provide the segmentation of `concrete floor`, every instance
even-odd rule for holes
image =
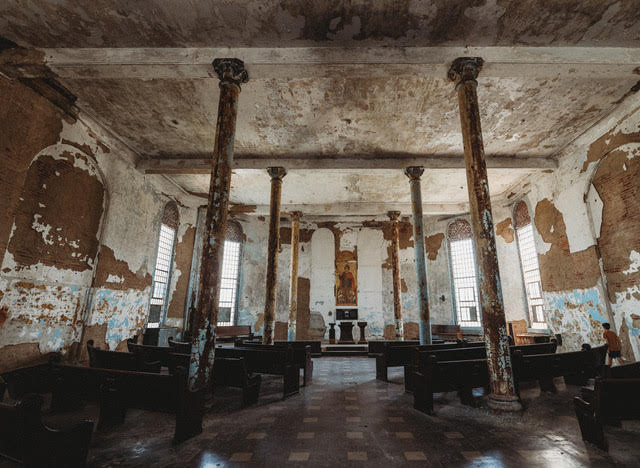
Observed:
[[[523,391],[523,399],[527,408],[523,416],[492,415],[483,407],[476,409],[461,406],[454,393],[439,396],[436,401],[436,417],[427,416],[412,408],[412,397],[404,392],[401,369],[392,370],[390,383],[375,381],[375,360],[362,357],[314,359],[315,371],[313,384],[285,401],[281,400],[281,379],[265,378],[259,404],[242,410],[239,406],[239,393],[231,389],[215,396],[213,409],[207,415],[203,434],[176,447],[172,447],[173,418],[167,414],[129,411],[126,425],[119,432],[95,433],[89,454],[88,466],[97,467],[113,466],[276,467],[386,467],[513,466],[517,467],[640,466],[640,423],[623,423],[623,428],[607,428],[607,435],[611,446],[609,454],[585,446],[581,439],[570,399],[580,391],[577,387],[566,387],[560,382],[558,394],[542,394],[534,386]]]

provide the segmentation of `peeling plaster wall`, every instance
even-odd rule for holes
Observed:
[[[114,349],[143,326],[146,319],[159,225],[164,204],[175,196],[171,187],[153,182],[132,168],[132,155],[112,142],[99,127],[87,120],[73,120],[44,98],[19,83],[0,78],[0,128],[2,144],[0,163],[0,198],[2,202],[0,230],[0,370],[38,361],[44,353],[55,351],[67,352],[76,348],[82,337],[95,339],[98,344]],[[196,211],[183,204],[180,237],[194,220]],[[170,293],[177,291],[178,273],[172,279]]]
[[[640,139],[640,112],[635,101],[635,107],[627,103],[628,112],[620,119],[609,118],[581,137],[561,155],[559,169],[552,174],[540,174],[521,187],[532,210],[548,323],[553,333],[562,333],[566,349],[578,349],[583,342],[598,344],[603,342],[601,322],[608,321],[619,335],[623,344],[623,354],[628,359],[640,359],[639,337],[638,306],[637,292],[640,287],[634,269],[634,246],[638,245],[637,196],[640,185],[636,164]]]

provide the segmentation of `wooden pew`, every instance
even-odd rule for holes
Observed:
[[[253,339],[254,335],[251,330],[251,326],[247,325],[235,325],[233,326],[217,326],[215,330],[216,341],[225,342],[225,341],[232,342],[238,337],[242,337],[248,339]]]
[[[414,372],[412,381],[414,398],[414,407],[429,414],[433,413],[433,393],[457,390],[463,404],[473,404],[471,389],[479,387],[485,387],[489,385],[487,359],[448,361],[441,361],[431,352],[418,353],[418,371]],[[553,377],[566,376],[579,376],[582,380],[595,375],[596,369],[604,360],[603,347],[568,353],[523,355],[522,347],[512,353],[512,361],[516,390],[519,395],[519,383],[523,381],[539,381],[542,391],[555,391]],[[538,345],[523,345],[529,347]]]
[[[376,361],[376,379],[386,381],[388,380],[388,367],[410,366],[412,353],[415,348],[421,351],[433,351],[458,348],[484,347],[484,342],[470,342],[460,341],[451,343],[428,345],[406,345],[402,346],[397,344],[403,342],[389,342],[384,344],[380,353],[374,354]],[[410,369],[405,369],[406,376]]]
[[[475,344],[483,342],[474,342],[473,346],[448,349],[443,349],[428,351],[421,350],[419,347],[412,350],[410,365],[405,366],[405,391],[409,393],[413,391],[413,378],[414,374],[420,365],[420,353],[433,355],[437,361],[452,361],[471,360],[486,359],[486,347]],[[554,341],[547,343],[524,345],[514,345],[510,346],[511,355],[516,352],[520,352],[523,355],[534,355],[555,353],[557,349],[557,343],[554,339]]]
[[[287,348],[260,349],[252,348],[230,348],[216,347],[216,357],[227,358],[231,358],[244,357],[248,372],[255,373],[277,375],[283,376],[283,399],[299,392],[299,365],[294,359],[293,348]]]
[[[439,362],[434,355],[423,353],[421,359],[420,371],[414,373],[413,384],[414,408],[429,414],[433,414],[433,394],[441,392],[458,391],[462,403],[473,406],[475,401],[472,394],[473,388],[485,387],[489,384],[487,363],[486,359],[447,361]]]
[[[146,360],[144,354],[130,353],[102,350],[94,345],[93,340],[87,340],[87,346],[91,367],[124,370],[159,373],[161,369],[161,363],[158,361],[150,362]]]
[[[285,347],[290,344],[296,347],[303,347],[307,345],[311,347],[311,357],[320,357],[322,354],[321,341],[274,341],[274,345],[277,346]]]
[[[247,369],[246,363],[244,357],[236,358],[220,358],[216,357],[214,361],[212,380],[212,387],[230,387],[242,389],[242,405],[247,406],[257,403],[259,396],[261,381],[261,375],[257,374],[251,375]]]
[[[170,337],[168,340],[169,347],[172,349],[171,353],[184,354],[190,354],[191,350],[192,342],[179,342],[175,341]]]
[[[247,406],[256,403],[259,396],[261,381],[261,376],[258,374],[251,374],[248,370],[244,358],[224,358],[216,356],[214,362],[211,373],[211,391],[215,394],[214,387],[230,387],[242,389],[242,402],[243,406]],[[169,362],[169,371],[172,375],[178,367],[188,368],[190,360],[190,354],[171,354]]]
[[[371,340],[367,342],[368,346],[368,357],[374,357],[378,354],[384,352],[386,346],[416,346],[420,345],[420,342],[416,340],[399,341],[379,340]]]
[[[44,424],[41,419],[42,396],[32,393],[28,393],[14,403],[0,403],[0,454],[13,461],[29,467],[84,467],[92,434],[94,425],[93,421],[85,421],[63,430],[54,429]]]
[[[274,349],[291,349],[293,353],[293,358],[303,372],[303,386],[309,385],[312,381],[313,375],[313,362],[311,352],[311,346],[302,342],[279,342],[279,344],[270,345],[266,345],[245,341],[242,346],[235,346],[238,347],[245,347],[255,349],[273,350]]]
[[[12,399],[17,400],[29,393],[43,394],[51,392],[50,364],[36,364],[31,366],[23,367],[2,373],[0,376],[9,395]],[[0,401],[2,401],[2,397],[4,390],[0,394]]]
[[[588,402],[579,397],[574,397],[574,408],[580,427],[583,440],[596,446],[603,450],[608,451],[608,442],[604,433],[604,426],[608,424],[616,424],[622,420],[636,420],[640,419],[640,378],[616,378],[608,379],[596,378],[592,401]]]
[[[463,338],[461,326],[457,324],[431,324],[431,333],[433,338],[453,341]]]
[[[640,361],[638,362],[632,363],[611,367],[604,365],[600,367],[599,374],[600,377],[608,379],[613,378],[640,378]]]
[[[161,366],[166,367],[168,366],[169,354],[174,352],[173,348],[149,345],[141,345],[130,339],[127,342],[128,353],[139,354],[144,362],[160,362]]]
[[[553,382],[554,377],[563,377],[567,383],[576,383],[583,386],[588,379],[595,377],[599,368],[604,362],[606,351],[606,345],[580,351],[552,354],[525,355],[520,351],[512,352],[512,361],[516,386],[518,388],[520,382],[527,381],[538,381],[542,391],[557,392],[556,388]]]
[[[178,443],[202,432],[201,422],[204,405],[205,391],[192,392],[187,389],[187,372],[185,368],[178,367],[175,374],[162,374],[124,370],[56,364],[53,369],[55,382],[52,404],[53,409],[61,409],[77,406],[74,400],[99,400],[100,407],[99,429],[107,429],[124,422],[127,408],[136,408],[153,411],[174,413],[176,423],[174,435],[174,441]]]

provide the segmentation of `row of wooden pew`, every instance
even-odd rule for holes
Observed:
[[[62,363],[60,355],[54,355],[49,363],[4,373],[0,382],[0,398],[5,392],[5,384],[13,403],[0,403],[0,412],[4,420],[26,421],[21,430],[10,434],[0,434],[0,453],[33,466],[82,466],[88,449],[93,423],[84,423],[65,432],[55,431],[45,426],[40,417],[41,395],[51,393],[51,409],[55,412],[80,409],[86,401],[98,401],[100,408],[98,428],[103,431],[125,422],[127,409],[132,408],[174,413],[176,422],[174,440],[179,442],[200,433],[206,393],[220,386],[241,387],[243,406],[257,402],[260,390],[261,374],[283,375],[283,398],[299,392],[300,368],[304,373],[304,385],[311,383],[313,366],[310,346],[288,344],[266,347],[251,344],[244,347],[227,348],[217,347],[215,360],[211,370],[213,388],[194,391],[189,390],[187,375],[190,362],[190,344],[170,341],[170,347],[139,345],[132,339],[128,343],[129,352],[118,352],[99,349],[90,340],[87,344],[90,367]],[[60,447],[73,446],[75,450],[49,451],[36,451],[41,454],[50,453],[51,463],[34,459],[28,447],[39,446],[45,447],[56,442]],[[21,441],[30,441],[30,446]]]
[[[583,440],[606,451],[610,448],[604,432],[607,425],[618,426],[622,420],[640,420],[640,361],[615,367],[601,366],[599,374],[594,380],[593,384],[582,388],[582,397],[574,397],[574,408],[580,427]]]

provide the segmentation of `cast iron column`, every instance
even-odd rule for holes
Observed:
[[[290,273],[290,292],[289,296],[290,300],[289,309],[288,332],[288,341],[296,341],[297,304],[298,272],[299,244],[299,238],[300,218],[302,213],[298,211],[291,212],[291,250]]]
[[[391,248],[391,257],[392,269],[393,287],[395,336],[396,340],[403,340],[404,336],[403,331],[402,306],[401,297],[401,279],[399,257],[399,249],[398,219],[400,215],[400,211],[389,211],[388,215],[390,219],[392,243]]]
[[[448,73],[449,79],[455,83],[458,96],[470,207],[479,279],[479,292],[481,301],[482,317],[491,391],[489,398],[490,408],[508,411],[516,411],[522,408],[515,392],[513,375],[508,342],[493,223],[477,95],[477,77],[483,65],[483,59],[476,57],[463,57],[455,60]]]
[[[409,178],[410,182],[413,217],[414,247],[418,293],[418,298],[420,318],[420,344],[431,344],[431,335],[430,314],[428,300],[427,278],[425,252],[425,242],[420,178],[425,170],[422,166],[411,166],[406,169],[405,173]]]
[[[189,390],[196,391],[208,388],[211,368],[214,362],[215,340],[215,331],[219,308],[219,287],[228,210],[238,98],[241,84],[247,82],[248,75],[241,60],[230,58],[214,60],[213,67],[220,80],[220,92],[214,151],[212,161],[208,203],[206,215],[206,228],[203,246],[196,313],[193,323],[193,335],[189,374]]]
[[[266,170],[271,177],[270,214],[268,246],[266,280],[266,294],[264,314],[263,344],[272,344],[273,340],[273,331],[275,318],[276,302],[277,276],[279,240],[281,195],[282,179],[286,174],[286,170],[282,167],[271,167]]]

